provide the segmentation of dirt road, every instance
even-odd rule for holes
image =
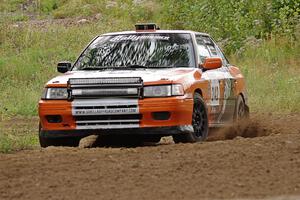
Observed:
[[[255,116],[256,119],[251,122],[246,132],[232,140],[226,140],[224,135],[214,135],[208,142],[193,144],[174,144],[167,140],[158,145],[133,148],[92,148],[88,149],[78,148],[51,148],[23,151],[11,154],[0,154],[0,199],[149,199],[256,199],[260,198],[267,199],[300,199],[300,115],[276,116],[266,114]],[[265,123],[261,123],[260,117],[264,119]]]

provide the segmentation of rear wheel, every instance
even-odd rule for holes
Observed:
[[[227,139],[232,139],[236,137],[237,136],[243,136],[244,129],[245,129],[246,122],[245,120],[249,117],[249,113],[244,101],[243,97],[240,95],[239,95],[236,100],[236,103],[234,115],[234,123],[232,127],[226,132],[225,137]]]
[[[246,107],[243,97],[240,95],[239,95],[236,101],[236,105],[235,109],[234,120],[235,122],[239,123],[246,119],[247,118],[249,114],[246,108]]]
[[[202,141],[206,140],[208,133],[208,122],[207,109],[204,101],[200,94],[196,93],[195,92],[194,98],[194,102],[192,120],[192,124],[194,131],[193,133],[187,133],[175,135],[173,135],[173,139],[175,143],[180,143],[178,142],[186,143],[190,143]]]

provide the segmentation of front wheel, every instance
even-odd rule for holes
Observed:
[[[208,133],[208,118],[206,105],[203,99],[200,94],[196,93],[195,92],[194,98],[194,102],[192,120],[192,125],[194,130],[193,133],[187,133],[175,135],[173,135],[173,139],[175,143],[190,143],[202,141],[205,141],[207,137]]]
[[[40,146],[44,148],[50,146],[60,146],[75,147],[79,146],[79,143],[81,138],[79,137],[75,137],[57,138],[50,138],[43,136],[42,132],[41,125],[39,125],[39,138]]]
[[[39,140],[40,144],[41,147],[45,148],[49,146],[60,146],[73,147],[77,147],[79,146],[80,138],[75,137],[61,138],[48,138],[41,136],[39,136]]]

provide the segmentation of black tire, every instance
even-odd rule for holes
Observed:
[[[46,138],[42,136],[39,136],[39,140],[40,144],[41,147],[45,148],[49,146],[59,146],[74,147],[78,147],[80,140],[80,138],[71,137],[63,138]]]
[[[225,135],[225,139],[233,139],[238,136],[243,136],[244,128],[245,130],[246,121],[249,117],[249,112],[246,105],[245,106],[245,102],[242,96],[240,95],[239,95],[236,100],[235,110],[233,118],[234,119],[234,123],[232,127],[231,127],[227,130]]]
[[[41,124],[39,127],[39,138],[40,146],[44,148],[50,146],[62,146],[75,147],[79,146],[79,143],[81,138],[79,137],[75,137],[57,138],[52,138],[44,137],[42,133]]]
[[[143,137],[143,141],[147,143],[156,143],[160,142],[161,138],[161,136],[159,135],[146,135]]]
[[[194,99],[193,113],[192,120],[192,124],[194,131],[193,133],[185,133],[181,134],[173,135],[173,139],[175,143],[192,143],[196,142],[205,141],[207,137],[208,133],[208,121],[207,108],[205,103],[203,99],[200,94],[196,93],[195,92]]]
[[[115,135],[102,135],[98,136],[95,146],[100,147],[135,147],[143,145],[144,140],[143,139],[142,135],[128,134],[117,134]]]
[[[144,145],[144,143],[157,143],[160,141],[161,137],[160,135],[145,135],[127,134],[125,135],[121,134],[117,134],[115,135],[104,135],[98,136],[97,140],[96,141],[95,146],[100,147],[108,147],[112,146],[119,147],[135,147]]]
[[[236,103],[234,117],[234,121],[237,123],[239,123],[248,118],[249,116],[248,110],[245,104],[243,97],[240,94],[237,98]]]

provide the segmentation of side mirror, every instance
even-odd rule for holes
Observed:
[[[218,57],[207,57],[209,58],[205,58],[204,63],[202,65],[203,68],[207,70],[214,69],[216,69],[222,67],[222,59]]]
[[[59,62],[57,66],[57,71],[61,73],[64,73],[70,70],[72,65],[72,63],[68,61],[62,61],[64,62]]]

